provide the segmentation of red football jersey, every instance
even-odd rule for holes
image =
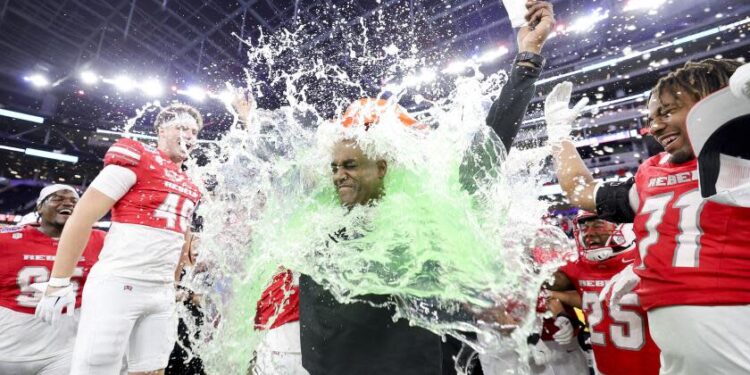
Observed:
[[[189,228],[193,211],[201,196],[199,189],[193,184],[185,173],[160,150],[131,139],[121,138],[108,149],[104,160],[105,166],[112,164],[122,166],[130,169],[137,175],[136,183],[121,199],[117,201],[112,210],[112,222],[136,224],[183,233]]]
[[[558,332],[559,328],[555,324],[556,318],[543,318],[540,336],[543,341],[550,341],[554,340],[554,334]],[[545,314],[549,310],[544,295],[539,295],[537,302],[536,311],[538,315]],[[574,308],[567,305],[563,305],[566,314],[573,320],[577,320],[577,316]],[[575,335],[578,335],[579,328],[576,328]]]
[[[649,335],[646,312],[640,307],[637,296],[632,292],[623,298],[620,310],[610,311],[607,301],[599,302],[599,295],[606,282],[628,265],[636,261],[638,251],[632,250],[623,252],[602,262],[593,262],[582,259],[567,264],[560,269],[572,282],[582,297],[582,306],[591,335],[591,342],[597,367],[600,372],[607,375],[658,374],[660,366],[660,351]]]
[[[719,305],[750,304],[750,208],[730,206],[703,199],[699,191],[697,164],[696,160],[676,165],[668,162],[668,154],[663,153],[647,160],[640,166],[635,178],[635,184],[639,198],[639,206],[634,222],[634,228],[638,242],[641,262],[633,270],[642,278],[637,291],[643,307],[647,310],[662,306],[681,305]]]
[[[36,306],[43,294],[29,286],[34,283],[48,281],[56,254],[59,239],[49,237],[32,225],[0,228],[0,284],[0,306],[23,313],[34,314]],[[90,268],[97,260],[103,244],[106,232],[98,230],[92,230],[90,238],[74,271],[71,282],[77,294],[76,307],[80,307],[82,290]]]
[[[255,325],[255,329],[270,329],[278,327],[286,323],[299,320],[299,288],[298,281],[292,271],[286,270],[275,275],[271,283],[262,294],[256,308]],[[270,327],[267,327],[268,323],[273,316],[277,316],[274,322]]]
[[[189,229],[193,211],[200,198],[199,189],[193,184],[185,173],[160,150],[130,139],[122,138],[109,148],[105,156],[105,165],[117,165],[131,170],[136,176],[135,184],[112,207],[112,223],[98,263],[92,271],[91,277],[111,275],[139,280],[159,282],[173,282],[175,269],[178,263],[184,241],[184,233]]]

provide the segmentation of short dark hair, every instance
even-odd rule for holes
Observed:
[[[194,118],[198,125],[199,131],[203,126],[203,120],[199,111],[194,107],[184,104],[176,103],[168,106],[159,112],[154,122],[154,127],[156,131],[164,124],[174,119],[181,114],[185,113]]]
[[[650,95],[659,98],[666,90],[676,98],[678,97],[678,93],[687,93],[696,102],[704,98],[710,94],[723,88],[728,86],[730,77],[738,67],[742,65],[740,62],[728,59],[718,59],[710,58],[695,62],[689,61],[682,67],[668,74],[660,79],[652,90]]]

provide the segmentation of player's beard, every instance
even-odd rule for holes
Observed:
[[[680,149],[670,155],[669,162],[673,164],[681,164],[689,161],[695,158],[695,156],[692,150],[688,150]]]

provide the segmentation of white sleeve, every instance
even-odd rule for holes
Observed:
[[[89,186],[92,187],[116,201],[122,198],[135,184],[137,179],[136,174],[132,170],[118,165],[111,164],[106,166],[97,176]]]
[[[750,182],[737,187],[719,192],[715,195],[706,199],[712,201],[719,203],[733,206],[750,208]]]
[[[629,203],[630,206],[633,212],[637,214],[639,206],[640,205],[638,192],[637,191],[637,185],[634,183],[631,187],[628,193]]]
[[[723,154],[719,154],[720,168],[715,187],[717,194],[707,198],[718,203],[742,207],[750,207],[750,160]]]

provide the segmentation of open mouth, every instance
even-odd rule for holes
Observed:
[[[666,149],[680,137],[676,134],[669,134],[671,135],[662,136],[659,140],[660,144],[661,143]]]
[[[62,209],[58,211],[59,216],[60,215],[64,215],[68,216],[72,214],[72,209]]]

